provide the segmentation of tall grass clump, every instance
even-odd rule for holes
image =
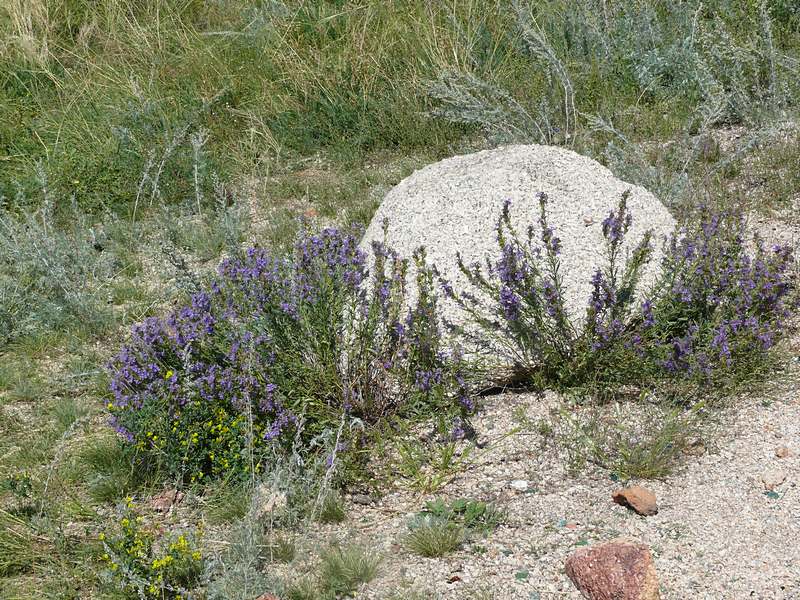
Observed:
[[[742,3],[722,0],[673,4],[665,7],[646,0],[615,5],[589,0],[567,3],[557,0],[542,2],[511,2],[516,27],[506,51],[515,56],[515,64],[523,63],[545,76],[524,84],[479,75],[474,69],[446,70],[428,89],[438,105],[433,113],[454,121],[477,125],[502,141],[525,139],[574,145],[585,132],[584,117],[598,114],[612,120],[628,112],[662,106],[676,119],[665,124],[673,126],[688,119],[695,127],[758,120],[765,111],[785,108],[793,103],[792,87],[797,65],[796,17],[767,2]]]
[[[616,210],[610,212],[601,225],[605,241],[605,264],[599,265],[591,279],[591,292],[583,319],[569,318],[559,270],[560,241],[547,221],[546,196],[541,195],[539,227],[529,227],[527,237],[521,237],[511,224],[507,203],[497,224],[499,255],[485,267],[461,265],[461,270],[483,298],[488,298],[489,309],[476,294],[455,291],[445,284],[445,290],[470,316],[478,331],[472,335],[487,337],[492,349],[512,365],[513,376],[545,386],[614,389],[628,384],[639,388],[683,381],[706,387],[757,376],[772,357],[769,351],[785,334],[791,306],[793,256],[787,246],[766,247],[758,238],[750,245],[743,216],[733,211],[716,212],[702,206],[666,242],[659,278],[651,290],[640,285],[641,270],[652,258],[653,239],[648,231],[626,257],[621,250],[633,218],[623,196]]]
[[[0,509],[0,556],[0,576],[4,577],[31,571],[35,566],[46,560],[44,551],[50,541],[38,535],[28,522],[22,518],[5,510]]]
[[[320,574],[322,598],[337,598],[353,594],[361,585],[370,581],[376,576],[381,561],[381,557],[368,548],[359,546],[333,546],[322,552]]]
[[[456,550],[461,546],[465,538],[465,532],[464,528],[444,520],[425,517],[417,517],[409,526],[411,530],[404,540],[405,545],[412,553],[429,558],[437,558]]]
[[[213,282],[166,318],[152,317],[133,327],[130,339],[109,365],[113,398],[109,406],[113,425],[134,450],[175,479],[196,481],[221,475],[258,473],[271,447],[293,443],[298,435],[306,440],[334,431],[338,433],[334,453],[358,447],[374,426],[423,408],[454,415],[469,410],[462,376],[441,345],[436,318],[432,273],[426,272],[422,255],[416,256],[422,293],[414,307],[404,309],[407,262],[382,244],[373,244],[371,277],[367,266],[368,254],[357,247],[360,231],[328,229],[316,234],[304,229],[290,255],[276,255],[258,247],[223,261]]]
[[[459,548],[463,542],[478,534],[486,536],[498,526],[503,517],[494,505],[483,502],[461,498],[448,503],[441,499],[427,502],[424,510],[415,515],[408,524],[410,530],[404,541],[407,548],[414,553],[426,557],[439,557]]]
[[[692,202],[692,180],[705,139],[715,128],[743,125],[761,142],[769,137],[774,121],[794,118],[797,108],[797,74],[800,67],[800,36],[797,26],[797,11],[775,2],[695,1],[664,4],[647,0],[624,3],[550,0],[543,2],[511,1],[507,11],[514,21],[507,31],[502,64],[491,70],[479,69],[468,61],[456,68],[445,67],[428,83],[432,117],[481,130],[491,143],[530,142],[568,146],[603,161],[617,176],[651,190],[669,206],[677,208]],[[734,157],[712,161],[705,169],[717,172],[754,148],[744,142]],[[647,143],[667,139],[674,142],[668,145]]]
[[[107,208],[130,215],[137,200],[140,172],[149,173],[144,192],[155,179],[164,191],[159,200],[170,205],[194,194],[194,178],[180,177],[195,160],[204,131],[209,133],[203,159],[218,172],[263,176],[297,158],[322,153],[341,165],[361,164],[376,152],[395,149],[439,155],[483,129],[494,141],[535,140],[600,151],[610,136],[587,127],[591,114],[622,126],[624,136],[633,142],[733,123],[759,124],[770,114],[795,109],[799,43],[797,9],[787,0],[740,2],[733,0],[689,1],[665,5],[654,0],[630,2],[497,0],[444,3],[404,0],[392,4],[345,1],[244,3],[161,0],[144,4],[125,0],[106,1],[15,0],[0,7],[0,113],[0,193],[11,196],[19,183],[27,190],[36,188],[32,164],[44,160],[57,194],[75,195],[80,207],[89,211]]]
[[[0,112],[6,118],[16,114],[16,124],[4,124],[0,137],[8,165],[0,179],[0,190],[9,196],[18,185],[27,190],[36,183],[30,166],[37,161],[43,162],[50,173],[55,194],[74,197],[82,209],[91,212],[110,209],[129,212],[136,194],[138,174],[150,167],[160,176],[160,185],[174,198],[190,193],[191,183],[175,175],[186,169],[193,157],[189,136],[202,128],[218,99],[215,90],[206,93],[196,76],[170,82],[166,71],[175,76],[173,56],[194,63],[188,56],[203,43],[197,29],[215,24],[224,12],[206,3],[164,0],[143,4],[120,0],[103,2],[47,0],[13,1],[0,7],[0,28],[5,42],[0,50]],[[28,136],[20,134],[25,127],[34,127],[38,133]],[[145,74],[156,64],[162,64],[154,78]]]
[[[307,156],[323,149],[346,161],[383,148],[443,146],[461,134],[459,128],[418,118],[423,101],[417,74],[431,62],[420,50],[425,38],[446,22],[447,11],[413,0],[396,7],[348,2],[283,2],[253,3],[161,0],[144,4],[125,0],[103,2],[46,0],[14,1],[0,7],[0,149],[7,166],[0,175],[0,191],[10,196],[18,182],[26,188],[34,184],[30,166],[35,159],[45,161],[58,194],[75,194],[81,208],[92,211],[107,208],[130,215],[137,198],[138,174],[145,171],[160,184],[165,202],[172,203],[192,194],[193,180],[179,177],[193,162],[199,134],[210,132],[205,151],[207,162],[219,173],[268,173],[277,158]]]

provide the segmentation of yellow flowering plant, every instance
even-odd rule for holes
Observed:
[[[132,499],[128,498],[121,512],[118,530],[111,534],[102,533],[98,536],[103,548],[101,559],[108,567],[110,576],[122,590],[142,598],[164,600],[189,600],[198,596],[190,591],[199,584],[203,568],[203,556],[199,546],[199,538],[202,533],[199,529],[193,532],[177,532],[161,538],[156,531],[145,526],[143,517],[136,515]]]

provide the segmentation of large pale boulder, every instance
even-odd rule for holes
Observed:
[[[602,222],[617,205],[623,193],[629,191],[628,205],[634,218],[625,247],[629,251],[648,229],[653,229],[656,253],[641,282],[646,287],[654,281],[660,259],[661,240],[674,229],[675,222],[667,208],[647,190],[621,181],[596,161],[563,148],[534,145],[513,145],[447,159],[420,169],[402,181],[388,193],[366,231],[362,246],[367,248],[373,240],[383,240],[382,222],[389,220],[388,244],[408,258],[417,247],[425,245],[429,259],[457,291],[469,289],[457,266],[456,253],[460,252],[467,264],[497,257],[496,225],[505,201],[511,200],[511,218],[520,235],[525,237],[528,225],[534,225],[538,236],[539,192],[548,195],[549,223],[562,242],[561,263],[567,309],[571,319],[578,327],[582,323],[591,290],[591,279],[595,270],[604,264]],[[455,322],[463,321],[459,308],[447,300],[442,306],[445,317]]]

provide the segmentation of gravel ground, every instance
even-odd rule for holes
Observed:
[[[717,437],[700,456],[686,455],[682,468],[664,481],[640,481],[658,497],[659,514],[645,518],[611,502],[611,492],[620,486],[598,467],[574,475],[567,472],[565,457],[544,444],[534,427],[522,431],[512,414],[523,412],[530,418],[543,417],[557,399],[554,395],[504,394],[491,397],[475,424],[479,438],[488,444],[472,453],[469,467],[436,494],[448,498],[467,497],[493,502],[506,513],[505,522],[491,534],[442,559],[426,559],[411,554],[401,545],[408,518],[430,498],[404,490],[402,483],[371,507],[348,502],[348,521],[338,526],[328,526],[312,533],[307,541],[314,547],[334,538],[363,543],[385,556],[379,576],[359,592],[358,599],[406,598],[410,588],[422,591],[421,597],[449,599],[479,598],[518,599],[581,598],[562,570],[565,558],[579,547],[625,535],[647,543],[652,549],[664,599],[800,599],[800,449],[800,400],[794,385],[782,384],[779,389],[759,398],[744,398],[726,417],[723,437]],[[775,468],[784,471],[787,479],[768,496],[760,477]],[[526,480],[529,488],[523,492],[511,487],[515,480]],[[788,446],[791,456],[779,459],[775,449]]]

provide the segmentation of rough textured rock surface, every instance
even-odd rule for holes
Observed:
[[[646,545],[622,539],[619,539],[577,551],[566,560],[565,567],[566,573],[585,598],[592,600],[656,600],[660,598],[658,581],[653,561],[649,549]]]
[[[639,514],[646,516],[651,516],[657,514],[658,510],[656,496],[649,490],[640,486],[631,486],[614,491],[612,495],[612,500],[616,503],[629,508]]]
[[[787,478],[786,472],[780,469],[773,469],[768,471],[761,476],[761,480],[766,490],[771,491],[780,486]]]
[[[642,281],[644,287],[653,282],[658,267],[662,237],[672,232],[675,222],[665,206],[645,189],[623,182],[594,160],[562,148],[534,145],[513,145],[447,159],[423,168],[405,179],[389,192],[368,227],[362,245],[367,248],[373,240],[383,240],[383,219],[389,219],[388,243],[402,255],[409,257],[418,246],[426,246],[429,259],[457,289],[465,289],[465,282],[456,264],[456,253],[460,252],[467,264],[498,256],[495,227],[505,200],[511,200],[511,218],[522,237],[532,223],[538,230],[539,192],[547,193],[549,222],[562,242],[561,268],[566,292],[566,304],[573,322],[581,323],[591,290],[590,279],[595,270],[604,264],[603,252],[602,221],[617,204],[624,191],[630,190],[628,205],[633,215],[633,224],[627,238],[627,249],[636,244],[647,229],[654,231],[656,254]],[[460,322],[458,308],[452,304],[443,303],[443,311],[449,319]]]

